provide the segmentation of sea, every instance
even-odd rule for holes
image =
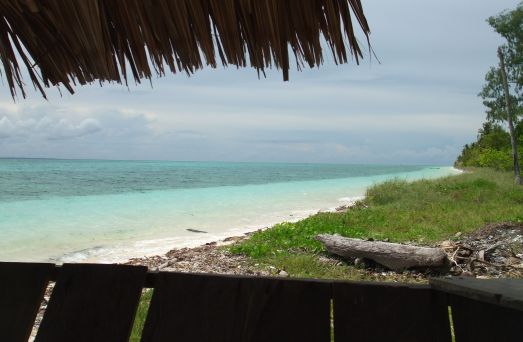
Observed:
[[[191,247],[271,226],[277,223],[297,221],[320,211],[331,211],[342,205],[349,205],[362,198],[368,186],[392,179],[414,180],[436,178],[460,173],[450,166],[375,165],[257,163],[150,161],[68,160],[42,159],[0,159],[0,261],[101,262],[121,262],[130,258],[162,254],[173,248]]]

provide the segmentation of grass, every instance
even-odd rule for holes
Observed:
[[[129,341],[132,342],[139,342],[141,338],[142,332],[146,319],[149,306],[152,297],[153,291],[150,289],[146,289],[142,294],[135,318],[134,323]]]
[[[338,234],[346,237],[384,239],[395,242],[415,241],[429,244],[451,238],[458,232],[468,232],[492,222],[510,221],[523,222],[523,187],[514,185],[512,174],[486,169],[474,169],[470,172],[434,180],[423,180],[412,182],[393,180],[372,186],[366,193],[366,198],[346,213],[320,213],[298,222],[279,224],[270,229],[253,234],[251,238],[230,248],[233,253],[244,254],[257,263],[268,264],[287,271],[291,276],[344,279],[365,279],[369,275],[362,270],[322,262],[318,257],[323,251],[322,245],[313,238],[320,233]]]

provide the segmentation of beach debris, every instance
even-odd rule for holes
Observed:
[[[446,268],[426,268],[423,274],[418,275],[422,278],[447,274],[485,278],[523,277],[523,223],[504,222],[489,224],[470,233],[457,232],[450,240],[443,241],[437,245],[429,246],[421,246],[419,242],[409,242],[400,246],[432,248],[440,249],[447,255],[447,259],[450,265]],[[342,257],[359,268],[365,268],[372,272],[380,272],[380,266],[384,266],[396,271],[400,270],[386,265],[387,261],[383,262],[364,255],[358,255],[343,253],[339,254],[329,248],[326,243],[327,251],[335,255]],[[378,243],[380,241],[352,239],[368,243]],[[405,272],[415,272],[413,269]]]
[[[126,264],[137,265],[144,265],[153,270],[182,272],[199,273],[242,274],[265,276],[273,274],[274,272],[265,268],[253,266],[245,256],[231,254],[227,249],[223,248],[216,244],[206,244],[198,247],[174,249],[161,256],[153,256],[130,259]]]
[[[347,205],[343,205],[339,206],[335,208],[335,212],[342,213],[344,213],[348,211],[349,210],[349,206]]]
[[[367,266],[367,262],[366,262],[365,258],[359,258],[359,257],[354,259],[354,265],[357,267],[365,267]]]
[[[289,275],[286,271],[282,270],[280,270],[278,274],[279,276],[284,277],[289,277]]]
[[[450,273],[456,275],[480,276],[485,277],[523,277],[523,223],[500,223],[488,225],[472,233],[466,233],[455,235],[450,240],[446,240],[437,245],[420,247],[419,242],[409,242],[409,245],[398,245],[413,248],[428,248],[432,247],[444,251],[450,263]],[[220,246],[241,241],[249,238],[252,232],[241,236],[236,236],[228,238],[218,243],[192,248],[173,249],[165,255],[131,259],[128,264],[147,265],[151,270],[193,272],[235,274],[266,275],[279,275],[280,269],[270,265],[253,264],[246,256],[232,254]],[[397,281],[422,281],[428,277],[448,274],[449,270],[436,268],[416,269],[409,269],[402,272],[394,271],[386,271],[387,277],[380,276],[384,269],[379,261],[366,256],[346,257],[339,257],[333,254],[321,254],[317,256],[318,261],[332,266],[341,266],[355,263],[361,272],[366,272],[366,278],[380,280]],[[378,244],[387,242],[359,240],[367,244]],[[386,260],[383,266],[387,266]]]
[[[208,233],[208,232],[200,230],[189,228],[185,230],[187,230],[187,231],[195,233]]]
[[[480,277],[523,277],[523,223],[504,222],[500,223],[488,224],[484,227],[469,234],[458,235],[456,241],[444,241],[439,245],[447,254],[452,266],[450,270],[453,275],[466,275]]]
[[[425,247],[378,241],[369,241],[358,239],[342,237],[338,235],[320,234],[315,239],[323,243],[329,253],[335,254],[345,258],[358,258],[369,259],[392,270],[397,271],[412,268],[438,268],[445,269],[449,264],[447,255],[442,248]]]

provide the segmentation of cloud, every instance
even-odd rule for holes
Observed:
[[[5,117],[0,118],[0,138],[7,138],[13,135],[13,133],[16,129],[14,124],[8,118],[4,116]]]
[[[42,105],[36,105],[20,104],[17,111],[8,111],[0,109],[0,157],[41,157],[64,158],[94,158],[117,159],[121,156],[132,155],[133,151],[144,152],[136,146],[146,145],[148,141],[154,140],[156,134],[149,128],[150,122],[143,113],[124,113],[110,108],[103,110],[82,109],[77,111],[75,107],[59,106],[47,103]]]
[[[93,118],[87,118],[75,122],[65,118],[54,118],[47,116],[34,118],[28,117],[27,112],[23,118],[15,116],[14,117],[4,116],[0,118],[0,138],[6,139],[23,137],[40,138],[52,140],[63,139],[70,139],[96,133],[102,129],[98,120]]]
[[[364,5],[372,31],[372,43],[381,63],[363,61],[359,67],[354,64],[337,66],[328,58],[320,69],[291,72],[290,82],[282,82],[280,72],[268,70],[266,78],[258,79],[254,70],[233,68],[212,70],[206,69],[189,78],[181,75],[174,75],[154,80],[152,88],[147,82],[130,88],[116,85],[78,87],[74,95],[49,90],[49,102],[42,101],[37,93],[31,93],[29,99],[13,103],[5,86],[0,95],[0,156],[80,158],[313,162],[372,163],[451,164],[465,143],[472,141],[484,118],[484,109],[477,95],[489,66],[496,63],[496,48],[502,42],[484,21],[487,17],[516,4],[510,0],[484,1],[464,0],[459,2],[448,0],[421,2],[417,0],[400,0],[393,2],[367,0]],[[445,18],[445,25],[441,25],[441,18]]]
[[[93,118],[88,118],[83,120],[77,124],[72,123],[65,119],[61,119],[56,125],[49,130],[48,139],[65,139],[85,136],[86,135],[93,134],[101,130],[102,128],[98,120]]]

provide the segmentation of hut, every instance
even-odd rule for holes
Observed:
[[[24,67],[33,85],[45,96],[44,88],[59,85],[72,93],[75,86],[95,82],[110,82],[127,83],[130,76],[137,82],[170,72],[191,74],[201,68],[232,65],[238,67],[253,67],[259,74],[272,65],[282,71],[284,81],[288,79],[292,59],[298,68],[321,66],[325,54],[322,42],[327,46],[336,63],[345,63],[352,59],[358,63],[363,54],[355,31],[359,30],[367,43],[370,31],[359,0],[124,0],[46,0],[1,0],[0,5],[0,55],[5,79],[13,96],[19,92],[25,98]]]

